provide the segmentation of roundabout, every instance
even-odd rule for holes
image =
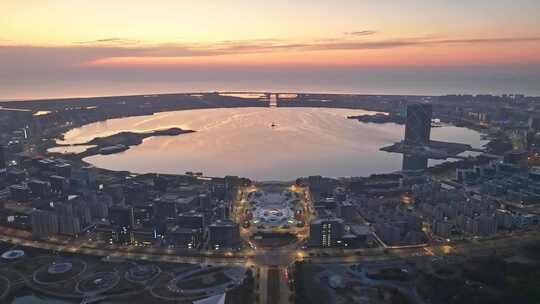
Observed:
[[[241,284],[245,275],[245,269],[242,267],[198,267],[193,269],[189,269],[175,276],[168,274],[168,279],[163,280],[164,286],[154,285],[150,292],[155,297],[163,300],[174,301],[191,301],[216,295],[230,290]]]
[[[77,291],[83,294],[101,294],[113,289],[119,282],[120,278],[118,274],[114,272],[101,272],[99,273],[95,273],[81,279],[78,283],[76,287]]]
[[[42,285],[46,285],[62,283],[76,278],[86,271],[87,267],[86,262],[76,259],[66,260],[54,261],[41,267],[33,273],[33,281],[38,284]]]
[[[5,252],[1,255],[1,257],[2,259],[12,261],[17,260],[25,256],[25,252],[22,250],[10,250]]]
[[[63,274],[73,269],[73,264],[69,262],[65,262],[61,263],[58,263],[50,265],[48,269],[48,273],[51,274]]]
[[[150,264],[152,265],[138,265],[128,270],[125,275],[125,279],[131,282],[136,283],[144,283],[153,279],[157,277],[161,273],[161,269],[156,265]]]

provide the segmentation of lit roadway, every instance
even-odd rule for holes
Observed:
[[[299,250],[294,244],[283,247],[264,249],[266,248],[250,249],[235,253],[229,252],[221,252],[217,254],[211,254],[205,251],[200,252],[198,256],[186,256],[176,255],[175,250],[159,248],[123,247],[115,248],[96,248],[86,247],[85,242],[70,242],[64,245],[47,241],[36,241],[26,238],[1,234],[0,240],[23,246],[43,249],[61,252],[76,253],[99,256],[108,256],[159,262],[237,265],[247,267],[256,267],[260,274],[258,292],[262,303],[268,303],[270,293],[279,293],[279,304],[287,303],[290,293],[287,283],[287,266],[296,261],[309,260],[317,264],[353,264],[371,262],[391,262],[402,259],[430,258],[435,259],[448,255],[485,256],[495,251],[514,250],[523,242],[540,240],[540,232],[534,231],[495,239],[471,241],[464,243],[435,244],[422,247],[355,249],[357,250],[327,249]],[[275,286],[275,276],[272,281],[268,281],[268,271],[272,266],[277,266],[279,271],[279,286]],[[3,234],[8,229],[0,229]],[[273,287],[271,292],[267,287]]]
[[[276,248],[259,248],[255,250],[248,249],[238,252],[201,252],[192,256],[177,255],[175,250],[159,248],[133,247],[129,246],[115,248],[103,247],[90,247],[84,242],[72,242],[65,244],[60,244],[42,240],[38,241],[4,234],[0,235],[0,240],[14,244],[29,247],[61,252],[86,254],[91,255],[120,257],[134,259],[168,262],[188,263],[228,264],[249,265],[287,265],[296,260],[310,259],[314,262],[329,263],[353,263],[374,260],[380,260],[424,256],[442,256],[448,254],[484,254],[498,250],[511,249],[526,241],[540,240],[540,232],[536,231],[529,232],[506,237],[466,242],[428,245],[423,247],[397,247],[384,249],[378,248],[348,250],[338,249],[320,249],[302,250],[297,248],[293,245]]]

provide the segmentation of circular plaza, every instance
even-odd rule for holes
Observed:
[[[274,228],[280,226],[294,225],[296,222],[294,205],[295,197],[287,191],[282,192],[255,192],[250,198],[252,217],[252,221],[251,223],[262,229],[267,228]]]
[[[112,289],[119,283],[120,279],[119,275],[114,272],[98,272],[90,275],[84,278],[79,281],[76,287],[77,291],[84,294],[98,294],[103,293]]]
[[[22,250],[11,250],[4,252],[1,256],[1,258],[5,260],[12,261],[17,260],[25,256],[25,252]]]
[[[44,265],[37,270],[33,274],[33,282],[43,285],[57,284],[71,280],[81,275],[87,268],[87,264],[83,261],[76,259],[60,259]]]

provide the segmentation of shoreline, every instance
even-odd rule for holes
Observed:
[[[59,135],[54,139],[49,138],[53,143],[44,146],[44,155],[59,156],[79,162],[85,165],[94,165],[84,160],[84,158],[99,155],[111,155],[123,152],[134,146],[140,145],[143,139],[155,136],[175,136],[198,131],[185,130],[178,128],[173,128],[143,132],[124,131],[107,136],[101,137],[96,137],[83,143],[67,144],[60,144],[56,143],[57,138],[63,138],[63,135],[70,130],[77,129],[89,124],[106,121],[112,119],[121,119],[147,115],[135,115],[115,118],[104,118],[103,120],[90,122],[80,126],[72,126],[70,129]],[[94,166],[100,170],[111,173],[134,175],[155,174],[184,175],[188,172],[174,172],[162,173],[155,171],[149,171],[139,172],[128,170],[115,170]],[[322,174],[317,174],[319,175],[336,179],[347,179],[364,178],[368,179],[381,174],[391,174],[402,173],[401,168],[393,171],[378,172],[364,175],[344,176],[329,176]],[[90,145],[94,146],[82,152],[76,153],[48,152],[49,149],[57,147],[70,147],[85,146]],[[306,176],[296,176],[288,180],[282,179],[251,179],[254,181],[264,183],[289,183],[301,178],[308,177]],[[428,171],[434,170],[438,171],[442,168],[456,167],[452,163],[458,163],[461,161],[452,161],[447,159],[444,163],[427,167]],[[216,107],[214,108],[198,108],[175,110],[157,111],[149,115],[161,113],[217,109],[226,109],[231,107]],[[107,153],[100,153],[100,149],[109,146],[113,146],[117,144],[125,144],[125,147],[118,147],[118,150]],[[340,109],[357,110],[381,113],[370,109],[354,107],[336,107],[332,109]],[[323,107],[311,106],[285,106],[286,109],[295,108],[320,109],[318,108],[328,109],[328,106]],[[467,129],[482,133],[480,129],[461,126]],[[357,121],[355,116],[346,116],[344,119]],[[235,108],[251,108],[251,106],[232,107]],[[203,175],[206,177],[224,177],[221,175],[209,176]],[[447,125],[454,126],[458,126],[451,122]],[[367,123],[369,122],[358,121],[360,123]],[[366,116],[370,114],[362,114]]]

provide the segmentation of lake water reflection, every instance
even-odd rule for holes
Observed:
[[[93,156],[84,159],[96,166],[114,170],[127,170],[140,173],[154,172],[179,174],[188,171],[201,171],[210,176],[238,175],[260,180],[292,180],[299,176],[320,175],[333,177],[352,176],[366,176],[373,173],[383,173],[401,170],[402,155],[379,151],[379,148],[402,139],[405,127],[395,124],[375,124],[346,119],[347,115],[372,114],[376,113],[360,110],[317,108],[235,108],[180,111],[160,113],[154,115],[116,119],[90,124],[66,133],[63,143],[71,144],[85,142],[97,136],[104,136],[123,131],[135,131],[139,132],[174,127],[189,128],[198,132],[178,136],[148,138],[140,145],[118,154]],[[432,139],[465,143],[478,147],[485,143],[478,132],[453,126],[432,129]],[[430,160],[430,165],[437,163]]]

